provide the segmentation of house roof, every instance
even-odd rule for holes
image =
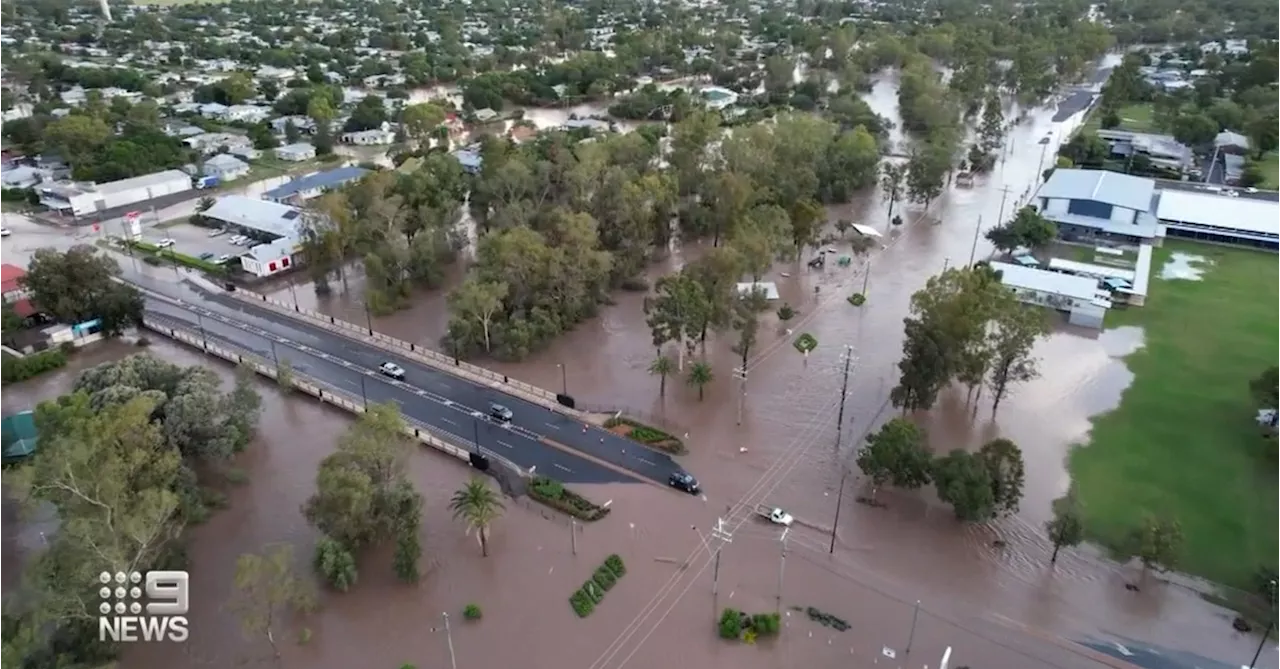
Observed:
[[[301,211],[293,207],[239,195],[230,195],[219,198],[203,215],[209,218],[282,237],[298,238],[302,223]]]
[[[1007,286],[1026,289],[1088,301],[1093,301],[1098,291],[1098,281],[1095,279],[1000,262],[991,262],[990,267],[1001,274],[1002,283]]]
[[[323,172],[319,172],[295,179],[281,186],[264,193],[264,197],[270,199],[283,199],[300,192],[317,189],[332,188],[347,182],[359,179],[370,171],[356,166],[348,166]]]
[[[9,263],[5,263],[0,266],[0,291],[6,293],[19,289],[18,281],[25,276],[27,272],[24,268]]]
[[[228,154],[218,154],[205,161],[206,166],[228,167],[229,168],[248,167],[248,164],[236,157]]]
[[[1044,198],[1094,201],[1143,212],[1149,211],[1155,190],[1155,180],[1107,171],[1060,168],[1054,171],[1050,178],[1038,191],[1037,197]]]
[[[95,190],[103,194],[130,190],[137,188],[145,188],[180,180],[187,182],[190,186],[190,176],[180,170],[167,170],[160,172],[144,175],[96,185]]]
[[[1215,136],[1214,145],[1220,148],[1226,146],[1237,147],[1243,149],[1248,149],[1250,145],[1248,138],[1240,134],[1229,131],[1224,131]]]
[[[312,152],[315,150],[312,144],[305,142],[300,142],[298,143],[282,146],[275,149],[276,153],[284,152],[289,153],[299,153]]]

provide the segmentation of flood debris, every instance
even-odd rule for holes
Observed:
[[[804,612],[809,619],[826,627],[842,632],[848,630],[851,626],[848,622],[841,618],[832,614],[827,613],[815,607],[807,607],[793,606],[791,609],[798,612]]]

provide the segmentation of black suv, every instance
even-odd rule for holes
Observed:
[[[668,482],[670,486],[684,491],[690,494],[696,495],[700,493],[700,487],[698,481],[690,474],[686,472],[675,472],[670,475]]]

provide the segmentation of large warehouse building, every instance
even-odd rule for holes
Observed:
[[[1165,228],[1167,237],[1181,237],[1217,243],[1252,246],[1276,251],[1280,238],[1280,205],[1277,201],[1239,196],[1229,197],[1214,193],[1167,189],[1162,189],[1155,215]]]
[[[191,178],[179,169],[160,172],[101,184],[60,183],[37,188],[42,206],[77,217],[144,202],[164,196],[192,190],[193,186]]]

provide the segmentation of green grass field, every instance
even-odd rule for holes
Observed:
[[[1180,521],[1186,539],[1178,569],[1227,585],[1249,589],[1252,576],[1261,565],[1274,565],[1277,552],[1277,477],[1275,459],[1264,454],[1277,446],[1264,440],[1253,421],[1255,410],[1247,383],[1277,361],[1278,321],[1277,255],[1272,254],[1173,241],[1156,250],[1147,305],[1108,313],[1107,327],[1138,326],[1145,331],[1145,346],[1125,361],[1135,377],[1117,409],[1094,420],[1090,443],[1072,451],[1068,464],[1082,506],[1089,539],[1118,551],[1146,513],[1170,515]],[[1213,263],[1200,281],[1158,279],[1169,254],[1178,251],[1203,256]]]
[[[1263,182],[1257,186],[1260,188],[1274,190],[1280,189],[1280,154],[1276,151],[1271,151],[1263,156],[1261,163],[1265,177]]]
[[[1118,129],[1139,132],[1160,133],[1154,126],[1152,105],[1148,103],[1141,103],[1122,107],[1119,115],[1121,120]],[[1096,132],[1100,127],[1102,115],[1096,107],[1088,113],[1090,114],[1080,130],[1084,132]]]

